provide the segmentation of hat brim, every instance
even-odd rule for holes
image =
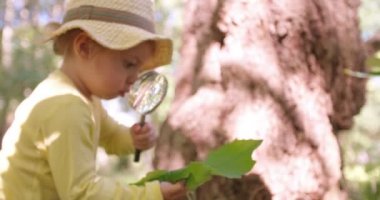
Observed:
[[[101,45],[107,48],[115,50],[125,50],[135,46],[142,42],[150,40],[155,42],[155,50],[153,56],[151,60],[147,61],[143,67],[143,70],[147,70],[155,68],[164,65],[171,63],[173,47],[172,40],[166,37],[146,31],[142,29],[136,27],[123,24],[114,23],[110,22],[106,22],[91,20],[75,20],[62,24],[58,29],[53,32],[48,37],[48,41],[70,30],[77,28],[81,29],[87,33],[93,39]]]

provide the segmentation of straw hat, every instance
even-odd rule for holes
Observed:
[[[154,40],[156,45],[153,59],[149,60],[143,69],[151,69],[171,62],[172,50],[172,42],[170,39],[155,33],[154,22],[153,0],[67,0],[63,22],[53,31],[48,35],[48,41],[72,29],[79,28],[88,33],[90,37],[103,46],[115,50],[124,50],[132,47],[146,40]]]

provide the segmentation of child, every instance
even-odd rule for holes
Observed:
[[[152,0],[72,0],[67,2],[67,9],[62,24],[57,27],[50,37],[54,42],[54,51],[63,57],[63,65],[40,83],[29,97],[20,104],[15,113],[15,120],[4,136],[0,167],[1,182],[0,199],[15,200],[26,199],[30,200],[71,199],[111,200],[126,199],[153,200],[182,198],[186,191],[182,184],[150,182],[143,187],[127,186],[112,180],[97,176],[95,167],[96,153],[98,145],[103,146],[110,154],[124,154],[133,153],[135,148],[144,150],[152,147],[157,137],[156,131],[148,124],[143,126],[135,125],[130,130],[113,121],[102,108],[99,99],[110,99],[126,93],[137,78],[139,72],[169,63],[171,58],[172,48],[171,40],[155,34],[154,30],[152,4]]]

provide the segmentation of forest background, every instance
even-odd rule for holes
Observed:
[[[12,121],[15,108],[50,71],[59,66],[60,58],[52,54],[51,45],[40,43],[44,25],[50,21],[61,21],[63,10],[63,0],[0,0],[0,7],[0,133],[4,133],[6,129]],[[380,160],[379,156],[380,152],[380,79],[375,76],[370,76],[367,83],[366,103],[359,114],[355,118],[354,127],[338,135],[343,152],[344,168],[344,184],[348,191],[351,199],[378,199],[380,195]],[[158,70],[169,78],[170,86],[168,95],[163,104],[149,117],[155,124],[160,125],[166,117],[174,94],[174,77],[180,58],[179,50],[181,46],[182,36],[182,30],[184,22],[183,14],[184,2],[179,0],[157,1],[156,18],[158,25],[158,31],[173,38],[175,44],[174,59],[172,64]],[[151,162],[153,152],[144,152],[143,161],[139,163],[133,163],[130,157],[108,157],[100,149],[98,165],[101,173],[129,182],[135,181],[152,169]],[[380,40],[380,0],[363,0],[360,9],[360,25],[363,41],[367,43],[373,41]],[[121,99],[103,102],[111,115],[121,122],[128,125],[134,123],[138,117]],[[370,70],[376,70],[380,65],[380,52],[372,52],[368,59]]]

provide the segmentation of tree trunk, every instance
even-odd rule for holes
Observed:
[[[344,199],[339,182],[342,178],[340,149],[335,134],[337,130],[349,128],[352,124],[352,119],[364,103],[365,81],[343,74],[345,68],[363,72],[365,56],[359,33],[357,12],[359,0],[233,0],[193,0],[187,1],[181,65],[178,69],[175,98],[168,117],[161,130],[161,135],[154,163],[158,169],[174,169],[184,166],[190,161],[204,159],[209,150],[236,138],[245,139],[249,138],[263,139],[263,144],[253,153],[257,163],[253,170],[240,180],[232,180],[216,178],[197,190],[197,198],[203,200],[244,199]]]
[[[12,0],[5,0],[5,7],[4,14],[5,12],[4,19],[4,23],[1,43],[2,41],[2,67],[8,70],[11,66],[12,58],[12,41],[13,31],[11,27],[12,22],[14,17],[14,11],[13,4]]]

